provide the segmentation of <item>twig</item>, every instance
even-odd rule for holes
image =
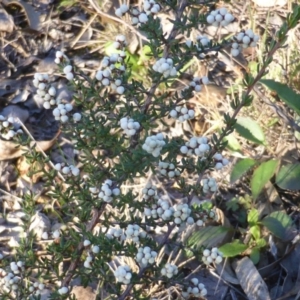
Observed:
[[[80,32],[73,41],[70,45],[70,46],[72,49],[79,40],[91,24],[95,19],[97,16],[95,13],[94,16],[90,18],[90,19],[86,25],[85,23],[85,25]]]

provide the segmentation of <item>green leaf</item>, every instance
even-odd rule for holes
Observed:
[[[285,229],[281,223],[276,219],[272,217],[268,216],[261,221],[261,224],[265,226],[273,235],[281,239],[283,239],[285,234]]]
[[[254,247],[251,252],[250,255],[250,259],[252,260],[253,264],[257,264],[259,262],[260,258],[260,249],[256,247]]]
[[[250,158],[246,158],[246,159],[239,160],[234,166],[231,173],[230,178],[230,183],[234,183],[235,181],[239,179],[247,172],[256,164],[256,161]]]
[[[198,249],[202,246],[204,246],[208,248],[215,247],[222,243],[226,237],[229,232],[233,230],[232,229],[227,227],[221,226],[209,226],[202,228],[198,231],[193,233],[188,239],[186,243],[188,247],[194,247]]]
[[[290,216],[285,213],[286,212],[279,211],[275,211],[268,215],[270,217],[274,218],[280,222],[284,228],[288,228],[292,226],[293,222]]]
[[[242,243],[238,240],[235,240],[235,241],[231,243],[227,243],[218,248],[219,251],[222,252],[223,256],[226,257],[234,257],[240,254],[245,251],[248,247],[248,246]]]
[[[235,127],[236,131],[243,137],[255,143],[265,145],[266,143],[264,134],[261,128],[253,119],[246,117],[239,117],[234,127]]]
[[[227,146],[226,146],[229,150],[238,152],[241,151],[241,146],[240,144],[233,134],[231,134],[227,136],[223,139],[227,142]]]
[[[260,226],[256,225],[255,225],[251,227],[250,226],[250,231],[255,240],[261,239],[260,238]]]
[[[263,238],[259,238],[261,239],[256,240],[256,247],[261,248],[265,247],[267,244],[266,240]]]
[[[284,166],[281,167],[276,177],[276,183],[279,187],[283,189],[287,189],[295,191],[300,190],[300,166],[299,162],[294,164],[288,164]]]
[[[226,207],[228,210],[232,210],[234,212],[238,210],[240,208],[239,203],[239,199],[234,197],[235,198],[230,199],[232,200],[226,201]]]
[[[253,226],[257,224],[259,216],[258,210],[256,209],[251,209],[248,213],[248,215],[247,220],[250,226]]]
[[[263,163],[254,171],[250,184],[253,198],[256,199],[261,192],[266,183],[271,179],[275,172],[278,164],[278,160],[270,160],[268,161]]]
[[[276,92],[281,100],[284,102],[297,113],[300,114],[300,94],[297,93],[292,89],[285,84],[280,83],[270,79],[263,79],[259,81],[266,86],[271,90]]]

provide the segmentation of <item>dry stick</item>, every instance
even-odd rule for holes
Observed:
[[[74,40],[70,45],[70,46],[72,49],[79,40],[91,24],[95,19],[97,16],[97,14],[94,14],[94,16],[90,18],[90,19],[87,24],[83,27],[82,28],[82,29],[75,39]]]
[[[0,192],[1,192],[6,195],[9,196],[13,197],[14,198],[20,202],[24,201],[23,200],[23,199],[16,196],[0,188]]]

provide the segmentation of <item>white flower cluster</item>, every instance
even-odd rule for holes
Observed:
[[[72,65],[66,65],[63,70],[64,73],[66,77],[66,79],[70,81],[74,79],[74,76],[73,69]]]
[[[213,193],[217,191],[218,187],[218,186],[215,179],[213,178],[205,178],[201,180],[201,183],[203,187],[203,191],[205,194],[209,193]]]
[[[174,223],[178,225],[179,225],[184,222],[186,222],[188,218],[189,218],[191,213],[191,209],[190,209],[188,204],[184,203],[185,204],[178,204],[174,206],[174,210],[175,210],[173,215],[174,217]],[[191,221],[192,220],[189,220],[189,224]]]
[[[120,7],[115,10],[115,12],[116,16],[121,17],[126,13],[130,10],[129,9],[128,5],[124,4],[123,3]]]
[[[55,119],[55,120],[60,121],[63,123],[66,123],[69,119],[67,113],[71,112],[73,109],[73,108],[72,104],[68,103],[67,104],[59,103],[56,108],[53,109],[53,115]]]
[[[118,283],[119,282],[125,284],[129,284],[131,280],[132,276],[132,272],[130,267],[127,265],[123,265],[125,266],[120,266],[115,270],[114,275]]]
[[[181,122],[183,122],[187,120],[193,119],[195,115],[195,111],[193,109],[189,109],[183,106],[176,106],[176,108],[170,111],[170,112],[169,116],[180,121]]]
[[[171,77],[169,76],[173,77],[177,75],[177,71],[175,67],[173,65],[173,60],[170,58],[160,58],[158,61],[157,60],[153,66],[153,70],[159,73],[163,74],[164,78]]]
[[[189,298],[191,296],[197,298],[201,298],[206,296],[207,294],[207,289],[206,289],[204,284],[200,283],[198,279],[197,278],[193,278],[189,281],[191,282],[191,286],[188,286],[186,290],[182,292],[182,296],[185,298]]]
[[[144,209],[144,215],[147,217],[151,217],[155,219],[160,218],[165,221],[167,221],[171,219],[174,213],[174,208],[170,206],[170,205],[167,200],[158,199],[157,204],[154,204],[150,207],[152,208],[146,207]]]
[[[37,89],[37,93],[33,98],[38,102],[43,102],[43,106],[45,109],[49,109],[54,106],[53,114],[56,120],[60,121],[63,123],[67,122],[69,118],[66,114],[73,110],[73,105],[68,103],[63,105],[61,98],[56,98],[57,91],[54,86],[51,86],[49,82],[49,78],[48,74],[44,74],[36,73],[34,76],[33,84]],[[81,120],[81,113],[74,113],[73,118],[74,122],[77,122]],[[72,66],[67,66],[64,70],[69,67]]]
[[[43,105],[45,109],[50,109],[51,107],[52,106],[57,104],[57,101],[55,97],[56,95],[56,91],[55,87],[51,86],[49,82],[49,78],[48,74],[45,74],[35,73],[33,81],[33,85],[37,88],[37,93],[34,97],[34,99],[38,102],[43,102]]]
[[[210,147],[208,143],[208,139],[205,137],[192,137],[189,141],[185,143],[185,145],[180,148],[180,152],[188,156],[192,156],[194,154],[201,157],[204,157],[210,149]]]
[[[135,135],[137,130],[140,128],[140,124],[132,119],[127,117],[125,117],[120,120],[120,125],[121,127],[124,131],[127,136],[131,136]]]
[[[126,237],[124,233],[123,229],[115,227],[110,227],[107,232],[106,235],[107,238],[110,239],[120,239],[118,240],[122,241],[126,239]]]
[[[45,288],[45,284],[38,282],[34,282],[33,285],[32,284],[29,288],[29,293],[30,291],[33,295],[37,296],[40,295]]]
[[[145,247],[138,248],[138,252],[136,256],[136,261],[141,264],[141,265],[146,266],[149,264],[154,264],[156,256],[157,256],[157,252],[153,251],[152,251],[150,247],[147,246]]]
[[[231,50],[231,55],[233,56],[237,56],[242,50],[242,48],[255,47],[257,46],[257,43],[259,39],[259,36],[254,34],[252,30],[250,29],[238,33],[233,39],[235,41],[232,43]]]
[[[192,87],[195,92],[200,92],[202,89],[202,85],[205,85],[209,83],[209,81],[208,77],[204,76],[202,78],[196,77],[194,77],[192,81],[190,83],[190,87]]]
[[[64,62],[68,62],[64,65],[63,71],[65,75],[66,79],[70,81],[74,79],[74,76],[73,69],[72,65],[70,65],[68,57],[61,51],[57,51],[55,60],[54,60],[56,64],[60,64]]]
[[[114,189],[112,180],[107,179],[102,185],[101,190],[98,195],[99,198],[108,203],[112,202],[114,198],[115,197],[120,195],[120,189],[115,187]]]
[[[142,189],[143,199],[145,200],[154,199],[152,198],[156,199],[157,197],[156,192],[157,194],[157,190],[156,186],[151,184],[151,182],[148,182],[143,190]]]
[[[198,35],[196,38],[197,43],[195,44],[196,48],[199,52],[199,57],[201,58],[205,58],[206,54],[203,50],[207,50],[208,49],[211,42],[210,39],[205,36]],[[186,45],[190,48],[193,46],[192,41],[188,39],[186,42]]]
[[[139,239],[141,238],[145,238],[147,234],[146,233],[139,225],[135,224],[129,224],[125,230],[126,240],[130,240],[135,243],[139,243]]]
[[[144,0],[143,6],[144,10],[148,16],[150,14],[155,14],[159,12],[161,9],[160,5],[153,0]]]
[[[119,53],[114,53],[109,56],[104,57],[101,64],[103,69],[97,71],[96,75],[96,79],[101,82],[102,86],[110,86],[111,89],[121,95],[125,92],[125,88],[122,84],[121,75],[125,72],[126,68],[123,64],[126,56],[125,49],[126,44],[126,39],[124,35],[118,35],[115,40],[114,44],[113,44],[116,49],[122,49],[117,52]],[[121,66],[116,67],[117,62]]]
[[[160,5],[153,0],[145,0],[143,4],[143,10],[141,11],[136,7],[129,8],[127,4],[123,4],[118,8],[115,11],[116,16],[121,17],[128,12],[131,16],[132,25],[137,25],[144,24],[148,22],[148,15],[152,14],[157,14],[161,9]]]
[[[234,17],[229,13],[228,12],[226,8],[221,8],[210,12],[206,19],[208,24],[210,24],[214,26],[226,26],[231,23],[234,19]]]
[[[162,268],[161,273],[162,275],[168,277],[168,278],[172,278],[174,276],[178,274],[178,267],[175,265],[168,263]]]
[[[14,138],[16,135],[24,133],[22,129],[15,129],[14,122],[15,124],[15,121],[13,117],[11,117],[7,118],[1,115],[0,116],[0,137],[6,139],[6,140],[10,140]]]
[[[56,57],[54,61],[57,64],[59,64],[65,61],[67,61],[68,63],[69,60],[67,56],[61,51],[56,51]]]
[[[146,138],[145,142],[142,147],[142,149],[153,155],[154,157],[158,157],[160,154],[161,149],[162,149],[165,144],[164,137],[162,133],[158,133],[155,135],[153,135]]]
[[[215,247],[215,248],[210,249],[212,250],[206,249],[203,252],[203,254],[202,261],[207,265],[214,263],[218,264],[222,262],[223,258],[223,254]]]
[[[4,292],[8,293],[11,291],[16,291],[19,287],[19,285],[22,279],[22,272],[26,269],[24,268],[24,264],[22,261],[14,262],[14,261],[10,263],[9,268],[9,272],[6,272],[4,269],[0,268],[0,285]]]
[[[172,178],[180,176],[181,174],[179,170],[174,167],[176,166],[172,163],[160,161],[158,165],[158,170],[161,175],[170,178]]]
[[[64,163],[58,163],[54,166],[57,171],[61,172],[66,175],[72,174],[74,176],[78,176],[80,174],[80,170],[76,167],[73,165],[67,165]]]
[[[196,214],[197,220],[196,225],[200,227],[206,226],[205,225],[208,220],[211,220],[218,221],[218,217],[214,209],[210,209],[212,210],[202,212],[198,214],[197,212]]]
[[[61,295],[64,295],[68,293],[69,291],[68,287],[60,287],[62,288],[58,289],[58,293]]]
[[[216,170],[220,170],[225,166],[229,164],[229,163],[228,159],[224,158],[223,158],[222,154],[218,153],[215,153],[213,157],[216,163],[215,168]]]

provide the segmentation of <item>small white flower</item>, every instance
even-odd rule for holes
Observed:
[[[55,230],[52,234],[52,236],[55,240],[56,239],[60,237],[60,233],[59,230]]]
[[[148,16],[144,13],[142,13],[138,16],[139,22],[144,23],[146,23],[148,20]]]
[[[92,252],[96,254],[99,253],[100,249],[100,247],[96,245],[92,247]]]
[[[81,119],[81,114],[79,113],[75,113],[74,112],[73,117],[74,122],[79,122]]]
[[[41,237],[42,239],[47,240],[49,237],[47,232],[43,232],[43,233]]]
[[[69,293],[67,292],[69,291],[67,287],[61,287],[58,291],[59,294],[62,295]]]
[[[89,240],[84,240],[84,244],[83,242],[84,247],[86,247],[92,244],[91,243]]]

